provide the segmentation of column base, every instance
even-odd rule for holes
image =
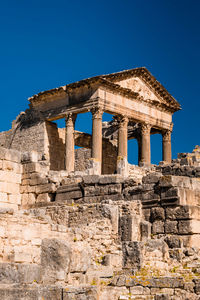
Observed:
[[[145,162],[141,161],[139,163],[139,167],[142,167],[147,168],[151,167],[152,164],[150,163]]]
[[[120,174],[121,176],[128,177],[129,173],[128,169],[128,165],[127,158],[125,157],[118,156],[117,159],[117,174]]]
[[[88,175],[101,175],[101,162],[98,160],[94,158],[90,158],[89,161],[89,167],[87,171]]]

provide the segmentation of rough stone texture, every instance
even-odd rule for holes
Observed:
[[[170,150],[171,120],[172,113],[178,109],[178,104],[168,95],[160,94],[146,84],[147,70],[137,73],[112,75],[109,79],[99,78],[103,87],[98,87],[97,80],[76,84],[37,95],[30,99],[31,105],[27,111],[18,116],[9,132],[0,133],[0,144],[5,147],[0,149],[0,299],[19,299],[106,300],[133,299],[160,300],[199,299],[200,291],[200,184],[199,146],[195,148],[192,154],[181,154],[171,164],[163,162],[158,166],[149,166],[149,145],[151,133],[162,133],[166,143],[165,156],[169,160]],[[115,106],[117,117],[103,127],[103,152],[101,165],[101,148],[91,146],[95,136],[78,132],[74,134],[75,144],[83,148],[75,150],[75,172],[65,171],[65,129],[57,127],[51,120],[62,117],[71,112],[75,113],[80,112],[77,105],[80,99],[83,102],[81,108],[86,111],[91,108],[102,109],[102,101],[109,112],[108,102]],[[138,138],[139,160],[143,159],[142,167],[126,165],[128,173],[124,173],[125,165],[121,164],[120,174],[114,174],[117,170],[117,157],[121,151],[122,162],[127,162],[125,142],[127,138]],[[126,122],[120,146],[117,141],[119,125],[118,119],[121,112],[122,103],[126,103],[123,113]],[[97,130],[101,137],[101,124],[98,118]],[[94,149],[99,156],[97,161],[92,156]],[[134,104],[138,107],[137,117],[134,114]],[[146,117],[141,120],[141,113],[145,109]],[[104,175],[100,175],[101,166]]]

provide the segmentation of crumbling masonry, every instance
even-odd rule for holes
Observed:
[[[152,75],[145,67],[91,78],[41,93],[30,98],[30,107],[13,121],[11,130],[0,134],[0,298],[8,300],[24,299],[65,300],[104,300],[135,299],[159,300],[200,299],[200,147],[196,146],[192,153],[180,153],[177,159],[171,161],[171,150],[172,114],[180,109],[180,105]],[[162,134],[163,161],[157,166],[151,164],[150,138],[152,134]],[[92,112],[92,135],[75,130],[76,114],[88,112]],[[138,166],[128,164],[127,155],[127,140],[133,138],[138,141]],[[65,117],[67,127],[59,129],[53,121]],[[102,123],[102,112],[110,113],[114,116],[111,122]],[[75,149],[75,145],[83,148]]]

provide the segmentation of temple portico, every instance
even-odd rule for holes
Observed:
[[[127,145],[129,139],[135,138],[138,142],[138,161],[140,166],[151,166],[151,134],[162,134],[162,146],[163,160],[166,164],[171,162],[171,134],[173,125],[172,120],[173,113],[180,109],[180,105],[152,75],[146,68],[138,68],[113,74],[99,76],[83,80],[55,89],[41,93],[30,98],[30,110],[33,115],[37,115],[38,122],[46,122],[50,125],[52,121],[63,118],[66,120],[65,137],[65,159],[59,150],[60,156],[53,152],[53,144],[50,151],[45,145],[45,154],[52,161],[51,157],[53,154],[54,159],[60,159],[65,160],[65,170],[69,172],[74,172],[76,138],[75,123],[76,115],[91,111],[92,117],[92,135],[84,140],[84,133],[77,145],[91,149],[90,167],[94,169],[89,174],[100,174],[104,173],[106,163],[113,159],[112,168],[106,168],[106,174],[118,172],[126,177],[128,170]],[[102,117],[103,113],[108,113],[114,116],[114,121],[109,123],[111,127],[114,123],[114,128],[105,134],[105,128],[102,129]],[[112,159],[112,154],[108,148],[112,149],[116,148],[116,152]],[[47,141],[51,141],[51,133],[49,129],[47,136]],[[52,170],[54,167],[54,163],[52,163]],[[58,139],[61,131],[58,132]],[[58,163],[57,166],[63,165]]]

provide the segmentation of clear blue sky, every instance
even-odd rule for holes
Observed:
[[[97,75],[115,72],[142,66],[146,66],[150,71],[182,105],[182,111],[175,113],[173,120],[174,124],[173,139],[173,157],[176,157],[178,152],[191,152],[195,145],[200,143],[200,113],[199,86],[200,78],[199,74],[200,64],[200,0],[194,0],[126,0],[122,1],[116,0],[78,0],[74,1],[30,0],[10,1],[1,1],[0,8],[0,35],[1,39],[0,54],[1,115],[0,131],[7,130],[11,127],[11,121],[22,111],[28,107],[27,98],[36,93],[85,78]],[[161,159],[161,138],[155,135],[152,139],[152,161],[155,162]],[[77,130],[90,131],[91,120],[84,118],[77,120]],[[129,144],[129,161],[136,162],[136,145],[132,140]]]

